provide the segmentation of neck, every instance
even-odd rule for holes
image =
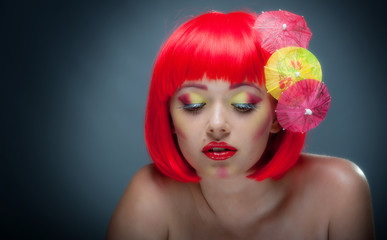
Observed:
[[[258,192],[264,192],[268,190],[268,186],[272,184],[272,180],[258,182],[252,179],[247,178],[247,176],[239,175],[228,178],[203,177],[199,184],[204,196],[212,198],[217,196],[222,197],[232,197],[232,198],[245,196],[245,197],[249,195],[253,192],[257,193]],[[250,196],[256,199],[257,196]]]
[[[259,182],[245,177],[246,176],[236,176],[234,177],[225,179],[219,178],[202,178],[199,184],[195,185],[198,197],[197,200],[201,202],[205,209],[219,222],[223,223],[224,226],[228,227],[233,226],[237,227],[236,222],[242,226],[247,226],[266,216],[279,206],[279,205],[285,197],[286,189],[286,181],[267,179]]]

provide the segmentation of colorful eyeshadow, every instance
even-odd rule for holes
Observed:
[[[241,92],[232,97],[232,98],[230,102],[233,103],[247,103],[256,104],[262,100],[260,97],[259,99],[259,97],[247,92]]]
[[[188,94],[184,94],[177,98],[184,104],[192,104],[205,103],[205,98],[200,95],[196,93],[186,93]]]

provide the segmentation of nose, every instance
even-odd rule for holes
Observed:
[[[230,127],[226,119],[226,114],[225,109],[224,109],[220,106],[214,106],[214,108],[208,122],[207,131],[207,135],[211,138],[215,140],[219,140],[224,138],[228,136],[230,133]]]

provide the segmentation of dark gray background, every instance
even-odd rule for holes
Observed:
[[[143,140],[144,112],[150,75],[154,58],[159,48],[174,26],[185,20],[186,16],[210,10],[228,11],[249,8],[258,12],[281,9],[287,10],[304,16],[313,34],[309,47],[322,64],[324,80],[332,97],[332,104],[325,121],[310,134],[306,146],[308,152],[338,156],[350,159],[361,167],[368,179],[371,187],[376,230],[379,239],[387,237],[387,231],[384,226],[386,216],[386,193],[384,173],[386,164],[384,136],[386,115],[386,70],[385,51],[386,34],[385,15],[380,4],[375,1],[335,1],[331,0],[303,1],[274,0],[234,1],[225,0],[203,1],[182,0],[168,1],[138,1],[2,1],[0,8],[1,28],[1,100],[2,105],[1,128],[2,137],[0,178],[1,220],[1,236],[10,239],[29,237],[64,239],[104,238],[109,219],[125,187],[135,172],[142,166],[150,162]]]

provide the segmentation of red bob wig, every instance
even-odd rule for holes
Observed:
[[[256,17],[256,13],[238,12],[233,12],[226,14],[218,12],[210,12],[198,16],[188,21],[175,30],[161,49],[155,63],[149,93],[145,121],[145,137],[148,150],[152,159],[159,170],[166,175],[176,180],[184,182],[197,182],[201,179],[180,153],[178,145],[174,138],[171,128],[171,120],[169,110],[169,102],[176,89],[186,80],[200,80],[205,76],[209,79],[222,79],[228,81],[232,84],[246,81],[264,84],[264,65],[267,57],[263,53],[253,28]],[[305,134],[282,131],[270,136],[265,152],[257,164],[255,172],[247,177],[262,181],[267,178],[279,178],[283,175],[296,163],[304,144]]]

